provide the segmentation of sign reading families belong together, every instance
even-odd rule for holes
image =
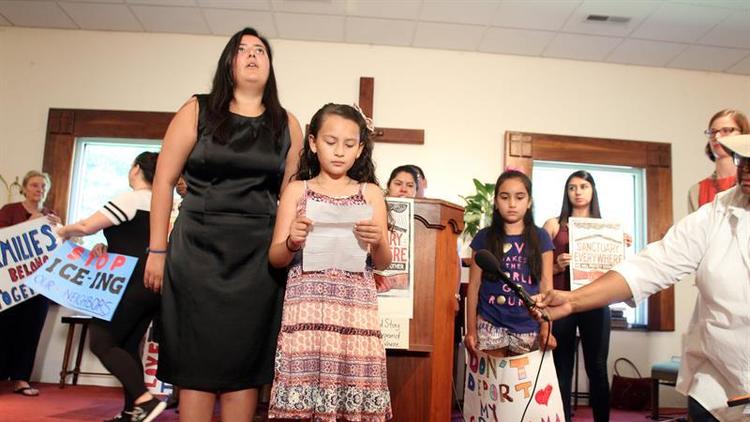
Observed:
[[[49,256],[59,245],[52,225],[47,218],[38,218],[5,228],[0,229],[0,312],[25,301],[35,296],[38,293],[27,284],[27,279],[48,260]]]

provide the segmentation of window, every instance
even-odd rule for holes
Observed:
[[[597,138],[508,131],[505,135],[504,144],[503,165],[518,168],[533,176],[532,170],[536,161],[569,163],[626,167],[643,170],[645,190],[643,194],[646,198],[644,210],[648,218],[643,220],[646,233],[645,242],[651,242],[661,239],[672,225],[672,199],[671,146],[667,143]],[[654,331],[671,331],[675,330],[674,311],[674,287],[669,288],[648,298],[647,329]],[[557,192],[552,198],[561,201],[561,193]]]
[[[86,218],[98,210],[108,201],[117,195],[130,189],[128,182],[128,173],[136,156],[142,152],[147,151],[159,152],[161,140],[145,140],[114,138],[90,138],[84,137],[76,139],[68,215],[68,222],[74,222]],[[93,235],[82,238],[84,247],[91,248],[97,243],[106,243],[101,231]]]
[[[646,206],[644,169],[624,166],[596,165],[579,163],[542,161],[534,160],[532,178],[534,182],[533,188],[535,221],[540,228],[547,219],[559,215],[563,199],[564,183],[570,174],[578,170],[585,170],[592,174],[596,184],[602,218],[622,222],[624,231],[633,237],[633,245],[625,251],[627,256],[632,255],[644,247],[646,243],[645,212]],[[644,303],[635,308],[622,304],[613,304],[611,308],[624,311],[624,315],[630,325],[644,327],[647,323],[647,304]]]

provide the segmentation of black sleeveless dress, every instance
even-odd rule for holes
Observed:
[[[274,361],[284,290],[286,272],[272,269],[268,262],[268,249],[271,242],[286,154],[290,146],[288,126],[284,128],[282,138],[275,140],[264,115],[254,118],[231,114],[228,142],[224,145],[214,143],[206,128],[206,96],[198,94],[199,116],[197,141],[186,162],[183,175],[189,187],[170,237],[162,294],[162,324],[158,378],[184,388],[208,391],[234,391],[272,383],[274,372]]]

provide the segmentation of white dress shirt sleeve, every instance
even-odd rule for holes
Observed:
[[[682,219],[669,230],[662,240],[651,243],[637,255],[612,268],[625,278],[633,295],[633,301],[637,303],[645,299],[652,294],[660,291],[674,284],[685,276],[696,272],[707,250],[709,235],[714,212],[714,202],[703,207]]]

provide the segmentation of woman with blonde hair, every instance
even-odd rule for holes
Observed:
[[[742,112],[732,109],[725,109],[718,112],[711,117],[708,127],[704,132],[708,139],[705,148],[705,152],[709,159],[715,163],[715,168],[712,174],[691,187],[688,196],[689,212],[694,212],[701,206],[712,201],[715,195],[734,186],[736,182],[736,175],[737,169],[730,154],[726,152],[719,142],[723,137],[750,133],[750,125],[747,118]]]
[[[37,348],[48,310],[49,302],[45,297],[38,295],[0,313],[0,330],[4,338],[0,343],[0,380],[10,379],[13,384],[13,392],[26,396],[37,396],[40,392],[29,384]],[[25,197],[24,201],[7,204],[0,209],[0,229],[41,217],[46,215],[54,224],[60,221],[53,211],[43,206],[51,184],[49,175],[32,169],[23,177],[21,193]]]

